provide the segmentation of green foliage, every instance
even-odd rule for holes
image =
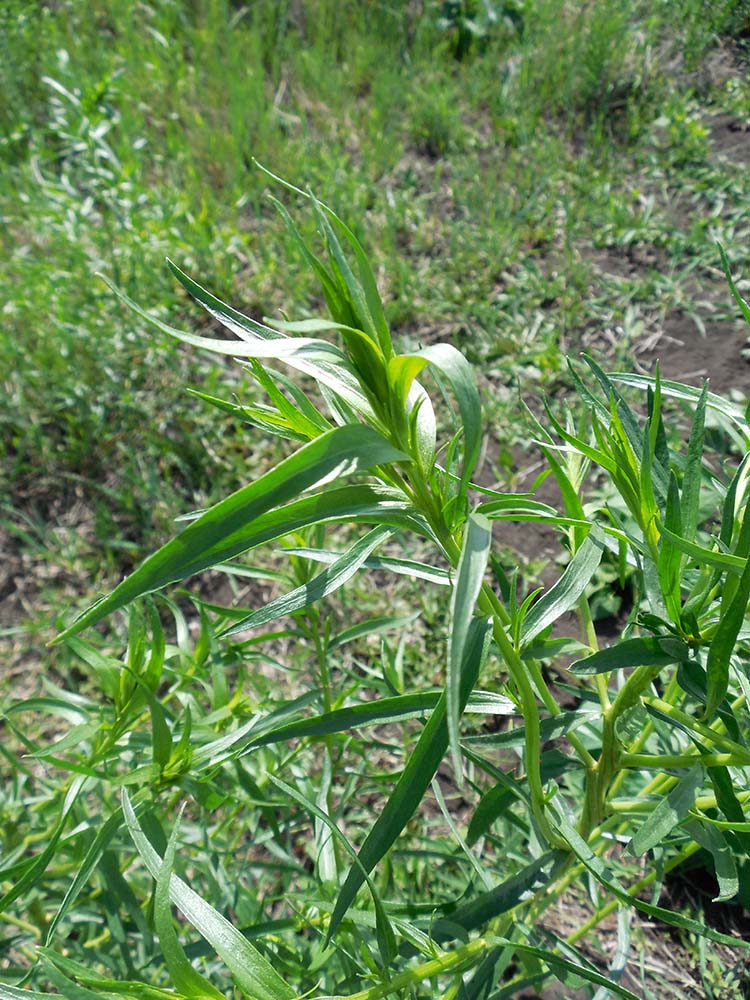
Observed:
[[[1,813],[5,939],[0,991],[22,1000],[36,988],[83,995],[224,995],[231,968],[251,994],[270,965],[294,991],[449,994],[463,974],[469,996],[510,995],[555,973],[574,986],[599,983],[577,944],[586,931],[690,857],[716,872],[718,896],[748,901],[745,675],[747,571],[745,417],[728,398],[640,375],[567,374],[560,351],[583,331],[615,331],[618,353],[676,309],[702,324],[720,238],[740,273],[750,262],[742,236],[750,176],[714,142],[714,117],[747,118],[750,94],[740,72],[721,77],[747,31],[745,2],[359,4],[148,0],[38,4],[9,0],[0,9],[0,299],[0,532],[11,535],[9,581],[30,582],[35,558],[46,594],[23,609],[46,621],[59,614],[61,586],[79,607],[175,530],[170,518],[187,507],[207,510],[81,621],[100,625],[46,655],[42,696],[26,697],[29,658],[9,677]],[[563,498],[561,510],[528,496],[476,494],[470,480],[487,428],[497,473],[515,483],[518,449],[529,452],[529,433],[515,406],[515,381],[532,390],[576,384],[584,409],[535,431]],[[559,580],[540,595],[502,568],[500,553],[480,545],[455,586],[462,552],[485,534],[483,518],[536,522],[561,533]],[[135,594],[230,557],[201,582],[200,597],[143,598],[125,637],[100,619]],[[564,942],[543,919],[561,891],[587,881],[591,919]],[[611,579],[633,591],[634,609],[617,644],[597,650],[591,618],[612,602]],[[254,158],[296,173],[302,191],[285,196],[293,221],[262,196],[274,180],[252,168]],[[196,929],[171,920],[178,875],[204,904]],[[635,839],[653,854],[645,881],[609,845]],[[622,915],[611,979],[637,964]],[[299,213],[308,185],[345,210],[351,231],[323,206]],[[696,939],[705,983],[711,949],[694,912],[678,933]],[[669,429],[676,411],[695,416],[682,449]],[[299,324],[251,321],[222,299],[254,314],[307,316]],[[375,267],[384,306],[357,237],[380,248]],[[245,358],[241,366],[211,364],[203,348]],[[221,914],[256,947],[260,960],[213,914]],[[167,251],[179,260],[177,287],[161,264]],[[1,621],[0,638],[23,636],[28,626]],[[208,311],[196,329],[185,291]],[[156,332],[122,306],[142,303]],[[560,616],[578,612],[582,625],[564,634]],[[120,299],[91,278],[104,271]],[[483,418],[472,372],[482,372]],[[125,822],[123,789],[136,817]],[[221,341],[220,323],[240,339]]]
[[[500,995],[550,976],[635,997],[620,981],[627,960],[606,976],[577,947],[578,934],[558,940],[541,929],[544,912],[587,873],[594,907],[590,929],[615,906],[630,906],[675,928],[730,947],[740,943],[701,920],[641,898],[648,886],[655,901],[664,874],[701,849],[712,857],[721,901],[737,896],[746,852],[750,716],[746,675],[749,541],[746,462],[717,470],[704,446],[707,415],[720,412],[746,446],[750,441],[746,415],[719,397],[660,379],[606,373],[591,359],[573,375],[587,418],[585,433],[549,412],[550,432],[538,425],[541,447],[561,488],[561,511],[528,497],[475,488],[472,480],[482,437],[480,397],[469,364],[448,344],[400,355],[394,346],[370,267],[358,239],[330,209],[308,196],[326,253],[320,257],[300,235],[294,240],[320,282],[332,318],[263,326],[224,304],[175,267],[177,278],[236,339],[197,337],[151,319],[160,330],[201,348],[232,355],[268,395],[262,418],[296,450],[203,513],[60,634],[88,671],[85,694],[49,686],[46,697],[17,701],[5,711],[8,726],[37,766],[18,770],[15,802],[42,802],[43,847],[29,854],[39,832],[9,827],[0,909],[10,916],[19,956],[5,978],[57,988],[63,994],[213,997],[226,992],[228,971],[242,996],[276,999],[308,992],[357,997],[424,996],[503,983]],[[376,615],[353,629],[328,610],[358,578],[388,570],[451,589],[440,687],[404,688],[402,660],[414,621]],[[269,541],[288,539],[288,568],[272,575],[285,593],[254,607],[197,604],[199,632],[195,639],[178,604],[146,595],[212,566],[241,577],[256,572],[242,555]],[[488,580],[494,520],[555,524],[570,561],[547,592],[519,593],[516,576],[496,588]],[[634,607],[620,639],[599,650],[586,590],[609,548],[631,565]],[[79,633],[129,604],[127,650],[117,658]],[[266,678],[277,644],[287,644],[286,670],[313,669],[291,692],[276,693]],[[690,400],[691,424],[686,447],[668,440],[663,419],[671,398]],[[383,640],[381,664],[340,653],[359,636],[401,630],[397,648]],[[451,817],[436,776],[450,777],[473,802],[467,818]],[[324,525],[345,523],[356,537],[345,551],[329,552]],[[29,736],[23,718],[42,711],[55,720],[52,740]],[[654,852],[661,862],[640,880],[627,858]],[[552,633],[574,610],[585,642]],[[644,415],[623,394],[628,381],[646,387]],[[498,733],[481,732],[470,720],[477,714],[505,719]],[[190,942],[172,921],[173,904],[201,936]],[[578,707],[562,711],[562,685],[574,677]],[[451,412],[447,423],[427,380],[432,370]],[[447,830],[424,810],[431,784]],[[277,364],[304,374],[304,384],[281,377]],[[407,553],[418,547],[420,559],[391,556],[395,539]],[[623,857],[608,851],[613,839],[629,844]],[[5,987],[12,1000],[41,994]],[[587,490],[604,473],[611,490]],[[583,654],[567,673],[569,650]]]

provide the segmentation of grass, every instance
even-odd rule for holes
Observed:
[[[170,533],[174,516],[215,501],[273,459],[273,441],[232,420],[218,425],[213,410],[185,394],[184,385],[252,398],[243,376],[149,332],[93,274],[100,271],[167,322],[192,326],[195,316],[162,260],[169,255],[220,295],[254,316],[319,313],[321,297],[265,196],[267,183],[252,157],[315,192],[344,215],[375,254],[375,269],[398,347],[448,340],[481,371],[489,425],[488,478],[515,481],[528,451],[528,431],[517,418],[516,382],[531,396],[569,385],[562,354],[586,346],[628,365],[634,347],[679,313],[707,329],[731,315],[714,241],[725,244],[736,274],[750,274],[745,213],[749,181],[734,152],[723,152],[712,123],[722,114],[742,128],[750,112],[750,94],[742,71],[749,16],[744,3],[612,4],[495,3],[498,19],[468,40],[445,5],[358,5],[257,3],[247,8],[211,0],[188,6],[170,2],[85,4],[71,0],[53,5],[5,4],[0,15],[0,156],[3,330],[0,334],[0,527],[10,559],[0,593],[12,592],[0,624],[14,668],[14,691],[34,683],[40,662],[54,666],[63,687],[88,682],[67,652],[39,652],[65,610],[84,606]],[[59,774],[20,768],[8,797],[8,828],[29,822],[35,802],[54,797]],[[418,684],[425,669],[439,679],[441,604],[425,596],[426,633],[401,668]],[[456,887],[467,863],[452,857],[437,876],[418,833],[414,855],[401,858],[416,901],[436,878]],[[301,813],[284,830],[285,863],[302,881],[307,838],[292,834]],[[240,904],[218,862],[209,896],[222,911]],[[270,708],[273,693],[243,673],[233,695]],[[181,653],[171,653],[179,678],[199,670],[184,632]],[[304,664],[281,638],[278,658],[300,679]],[[353,821],[358,807],[349,788],[338,811]],[[373,802],[387,784],[386,767],[371,778]],[[353,955],[344,977],[361,975],[362,955]],[[222,711],[220,693],[194,713]],[[75,854],[54,873],[60,890]],[[260,911],[240,911],[239,923],[255,923]],[[366,645],[355,661],[370,663],[372,649]],[[310,943],[309,968],[323,960]],[[285,891],[282,877],[267,897]],[[125,952],[117,976],[129,972]]]
[[[554,4],[531,4],[519,20],[506,16],[458,62],[451,53],[451,32],[433,14],[354,6],[336,27],[328,7],[260,4],[246,11],[212,0],[187,11],[171,3],[4,7],[3,90],[10,96],[2,122],[5,168],[1,191],[5,269],[4,399],[0,416],[11,500],[43,513],[53,491],[68,506],[80,489],[97,512],[97,542],[127,537],[136,547],[164,530],[166,511],[209,494],[213,484],[242,476],[239,450],[212,438],[209,420],[188,425],[180,399],[186,380],[210,390],[214,376],[201,361],[144,336],[92,273],[100,269],[125,290],[174,317],[182,302],[161,261],[167,254],[204,275],[213,289],[258,314],[276,312],[282,266],[287,306],[314,307],[314,291],[263,199],[264,179],[252,166],[252,156],[276,169],[299,163],[296,179],[363,220],[382,263],[389,321],[407,339],[449,336],[505,383],[520,373],[547,385],[559,375],[561,351],[581,329],[638,321],[642,315],[692,303],[692,285],[716,270],[715,237],[728,245],[740,272],[746,261],[737,231],[747,193],[743,173],[711,160],[704,113],[729,107],[743,117],[748,102],[739,75],[697,93],[695,69],[742,17],[732,5],[717,9],[706,24],[700,4],[686,4],[678,36],[667,5],[642,18],[637,4],[571,9],[559,25]],[[591,234],[602,248],[658,247],[659,266],[592,301]],[[692,205],[676,225],[669,204],[675,189]],[[110,491],[103,505],[93,483]]]

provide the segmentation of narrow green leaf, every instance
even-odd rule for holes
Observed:
[[[722,608],[722,616],[709,648],[706,665],[707,683],[707,699],[704,718],[710,720],[726,696],[728,686],[730,658],[734,650],[738,635],[744,621],[750,596],[750,556],[746,562],[737,590],[726,611]]]
[[[382,616],[365,620],[331,635],[328,646],[330,652],[341,646],[365,636],[374,636],[389,631],[401,629],[415,621],[419,616],[420,612],[414,612],[410,615],[396,616]]]
[[[662,535],[660,542],[658,564],[657,568],[664,602],[672,622],[676,625],[680,625],[682,608],[680,583],[681,553],[669,540],[666,535]],[[664,526],[672,533],[679,533],[682,529],[684,521],[681,509],[679,488],[675,474],[671,471],[664,518]]]
[[[59,1000],[61,993],[47,993],[29,989],[16,987],[9,984],[0,982],[0,1000]]]
[[[58,637],[57,641],[73,635],[136,598],[240,554],[259,542],[252,541],[260,517],[299,494],[331,479],[371,468],[375,465],[401,460],[405,457],[372,429],[359,424],[335,429],[307,444],[263,476],[216,504],[188,526],[183,532],[152,555],[111,593],[85,612]],[[292,532],[295,527],[291,524],[277,534]]]
[[[383,527],[377,527],[355,543],[325,570],[291,592],[272,601],[264,607],[241,619],[221,634],[227,636],[263,625],[317,603],[340,588],[358,572],[372,552],[385,542],[392,533],[390,529]]]
[[[64,798],[59,819],[48,835],[46,845],[0,899],[0,913],[4,912],[11,904],[39,881],[56,854],[58,844],[68,820],[70,814],[88,781],[86,776],[81,775],[74,779]]]
[[[481,515],[474,513],[469,516],[465,528],[463,542],[454,587],[451,595],[446,687],[447,716],[450,748],[456,777],[460,784],[462,770],[459,740],[459,727],[462,698],[462,683],[461,672],[465,659],[466,646],[478,596],[480,592],[491,546],[492,530],[489,521]]]
[[[143,982],[112,979],[94,971],[91,967],[55,952],[48,948],[39,948],[45,968],[58,975],[62,973],[65,978],[52,979],[62,989],[69,987],[80,989],[72,980],[94,987],[97,991],[96,993],[87,992],[89,1000],[94,997],[101,998],[103,993],[113,995],[118,998],[125,997],[141,1000],[171,1000],[176,996],[173,991],[159,988]],[[77,997],[81,998],[83,994],[79,993]]]
[[[722,245],[717,242],[723,268],[732,295],[740,309],[745,320],[750,324],[750,307],[741,295],[732,277],[730,264]]]
[[[686,831],[690,837],[712,856],[719,889],[718,895],[714,898],[713,902],[721,902],[730,900],[737,896],[739,889],[739,878],[731,847],[723,832],[710,824],[703,824],[695,820],[685,824]]]
[[[564,711],[550,718],[542,720],[540,724],[540,739],[543,743],[560,737],[597,718],[598,713],[581,708],[575,711]],[[503,732],[464,737],[463,743],[473,746],[482,745],[507,748],[524,746],[526,742],[526,733],[524,724]]]
[[[389,965],[396,953],[396,941],[394,932],[376,888],[367,871],[361,865],[360,858],[349,841],[336,824],[320,806],[306,798],[296,789],[269,772],[268,779],[288,797],[299,804],[325,826],[342,846],[352,859],[354,867],[359,869],[372,897],[376,916],[376,928],[378,932],[381,955],[384,966]]]
[[[735,792],[732,776],[726,767],[708,768],[708,774],[713,787],[718,807],[730,823],[739,824],[746,824],[746,819],[743,807]],[[735,831],[735,838],[737,844],[746,857],[750,858],[750,824],[748,824],[748,831]]]
[[[509,912],[519,905],[526,894],[538,890],[549,881],[551,867],[560,857],[553,852],[549,852],[532,861],[518,872],[490,890],[477,895],[468,902],[460,904],[456,909],[452,910],[445,920],[438,919],[432,926],[432,932],[434,939],[441,943],[454,938],[455,934],[450,932],[447,925],[457,925],[469,932],[477,930],[501,914]]]
[[[169,889],[170,898],[188,920],[213,947],[230,970],[239,989],[252,1000],[294,1000],[297,992],[286,984],[274,968],[235,927],[174,874],[170,876]],[[139,854],[154,879],[158,879],[163,862],[141,827],[126,792],[123,791],[122,806],[125,819]]]
[[[702,767],[696,766],[683,778],[678,783],[667,796],[662,799],[632,839],[627,850],[634,856],[639,857],[654,847],[663,843],[671,832],[686,816],[693,805],[698,788],[702,785],[705,775]]]
[[[558,815],[557,824],[560,832],[578,858],[597,880],[601,884],[619,900],[654,918],[687,931],[731,947],[750,948],[750,943],[729,935],[725,935],[702,923],[687,916],[647,902],[629,893],[609,871],[603,862],[564,817]]]
[[[701,565],[709,565],[722,570],[729,570],[741,576],[746,564],[746,560],[732,554],[706,548],[694,542],[690,542],[673,532],[664,525],[660,525],[659,530],[674,546],[697,561]]]
[[[327,386],[358,411],[370,419],[376,418],[374,412],[345,353],[335,345],[325,341],[302,338],[290,338],[250,319],[220,302],[221,309],[206,304],[220,301],[183,274],[171,263],[172,270],[199,302],[226,327],[236,334],[240,340],[206,338],[174,328],[152,316],[102,275],[104,281],[117,297],[140,317],[163,333],[192,346],[235,358],[253,358],[278,359],[299,371],[314,378],[323,386]],[[200,295],[193,290],[200,289]]]
[[[700,490],[702,475],[704,433],[708,391],[708,384],[704,383],[703,389],[695,410],[688,447],[688,453],[682,482],[681,497],[682,521],[682,537],[694,542],[699,520]]]
[[[482,503],[476,510],[489,517],[499,514],[512,513],[520,513],[555,517],[559,516],[556,510],[547,504],[522,496],[511,496]]]
[[[719,414],[739,431],[746,441],[750,435],[750,429],[741,408],[721,396],[708,392],[706,396],[706,404],[707,408]],[[702,390],[670,380],[661,380],[662,394],[697,405],[702,394]],[[638,388],[645,389],[655,384],[653,377],[625,372],[609,373],[609,377],[615,381]]]
[[[389,358],[392,353],[391,339],[374,276],[366,255],[361,245],[353,233],[331,208],[313,198],[311,194],[298,188],[274,174],[261,164],[254,161],[265,174],[285,188],[314,202],[321,209],[329,216],[354,252],[358,267],[360,281],[364,292],[368,308],[376,330],[381,349],[385,357]]]
[[[482,796],[470,820],[466,837],[467,845],[472,846],[487,832],[498,817],[503,815],[515,800],[513,793],[507,787],[496,785],[487,790]]]
[[[435,691],[410,694],[360,703],[302,720],[290,722],[262,733],[253,738],[251,733],[242,745],[242,755],[260,747],[298,738],[320,737],[372,725],[383,725],[393,722],[423,717],[437,706],[443,696],[443,692]]]
[[[610,378],[590,356],[583,354],[583,359],[594,374],[610,404],[608,415],[611,419],[613,415],[622,435],[627,442],[633,454],[638,460],[642,460],[644,453],[642,448],[643,440],[637,418],[625,399],[613,383]],[[653,383],[658,390],[659,380],[658,373]]]
[[[172,919],[170,897],[170,885],[174,864],[178,824],[174,826],[158,874],[154,899],[154,924],[171,979],[172,985],[186,998],[199,998],[207,1000],[224,1000],[223,995],[191,965],[178,939]]]
[[[604,648],[573,663],[569,669],[576,675],[590,675],[609,672],[614,670],[642,666],[665,666],[686,661],[691,650],[683,641],[674,637],[650,637],[646,636],[624,640],[612,646]]]
[[[359,852],[361,866],[351,867],[338,897],[326,939],[331,939],[363,882],[362,868],[369,873],[388,851],[418,807],[448,747],[447,698],[443,695],[422,732],[390,797],[367,836]],[[461,672],[461,708],[466,703],[478,677],[488,649],[489,631],[485,622],[473,619],[465,648],[465,659]]]
[[[466,489],[480,453],[482,434],[482,419],[481,402],[473,370],[470,364],[460,352],[450,345],[442,343],[429,346],[415,353],[414,357],[424,358],[446,378],[454,392],[459,409],[464,445],[464,453],[461,474],[462,489]]]
[[[605,548],[604,538],[598,527],[594,525],[586,538],[568,565],[558,581],[533,605],[522,624],[520,638],[522,648],[528,646],[534,638],[568,611],[575,606],[599,565]]]
[[[581,438],[568,432],[555,416],[546,400],[544,406],[550,423],[559,437],[578,452],[586,457],[614,476],[619,472],[616,464],[609,454],[600,448],[596,448]],[[597,424],[593,423],[595,429]]]
[[[387,571],[443,586],[451,586],[451,576],[446,570],[413,560],[379,556],[371,556],[363,562],[364,568]],[[311,548],[299,547],[294,547],[282,550],[286,553],[325,563],[333,563],[340,557],[341,553]]]
[[[505,942],[501,939],[497,939],[499,943],[504,943],[523,955],[528,955],[544,963],[554,970],[565,973],[574,975],[585,981],[604,988],[625,1000],[640,1000],[637,996],[626,988],[592,968],[582,956],[578,962],[565,958],[549,949],[544,949],[509,941]]]
[[[99,862],[103,853],[122,824],[123,820],[122,811],[118,808],[99,828],[92,842],[86,852],[74,879],[67,891],[54,917],[50,923],[44,941],[48,946],[58,926],[85,886]]]

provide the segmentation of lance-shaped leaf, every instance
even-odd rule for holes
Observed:
[[[416,579],[422,579],[441,586],[449,586],[451,582],[449,574],[446,570],[417,561],[390,557],[372,556],[367,558],[364,564],[365,568],[388,571]],[[295,547],[286,549],[285,553],[324,563],[335,563],[339,558],[341,553],[320,549],[305,547]]]
[[[480,514],[473,513],[467,520],[455,584],[451,596],[446,688],[449,741],[454,768],[458,781],[461,774],[461,757],[459,743],[459,726],[461,707],[461,672],[465,659],[465,650],[490,551],[492,532],[490,522]]]
[[[605,548],[605,543],[602,532],[594,525],[588,535],[557,582],[535,603],[523,621],[520,638],[522,647],[526,646],[546,628],[575,606],[599,565]]]
[[[746,321],[750,324],[750,307],[740,293],[734,281],[731,271],[730,264],[722,245],[717,242],[717,246],[719,250],[724,271],[730,290]]]
[[[316,603],[337,590],[356,574],[373,551],[381,545],[392,533],[388,528],[378,527],[356,542],[348,551],[344,553],[329,567],[289,593],[278,598],[232,625],[222,634],[227,635],[257,627]]]
[[[173,986],[185,997],[191,1000],[223,1000],[223,995],[191,965],[179,940],[173,924],[170,899],[170,888],[174,864],[178,826],[175,825],[169,840],[156,882],[156,890],[154,896],[154,923]]]
[[[351,868],[338,897],[328,930],[328,940],[332,937],[364,881],[363,870],[369,873],[388,851],[418,807],[448,747],[447,698],[442,696],[424,729],[389,799],[366,838],[359,852],[360,865]],[[474,618],[465,647],[465,658],[461,672],[460,704],[463,709],[475,684],[488,649],[489,630],[486,622]]]
[[[478,894],[468,902],[462,903],[443,920],[437,920],[432,927],[432,935],[439,943],[452,939],[455,935],[450,928],[457,926],[467,931],[472,931],[480,928],[498,916],[515,908],[521,903],[525,895],[536,890],[550,881],[550,870],[555,862],[561,862],[561,853],[547,852],[492,889]]]
[[[703,767],[695,767],[660,801],[643,825],[632,838],[628,849],[631,854],[637,857],[654,847],[664,842],[671,831],[686,817],[694,802],[696,793],[704,779]]]
[[[252,1000],[293,1000],[297,993],[280,976],[269,961],[225,918],[177,876],[172,874],[169,881],[169,897],[189,921],[212,946],[230,970],[240,990]],[[162,871],[163,861],[141,828],[127,793],[123,792],[122,802],[123,814],[138,852],[153,878],[157,881]]]
[[[741,408],[721,396],[708,392],[705,398],[706,407],[718,414],[731,424],[739,431],[746,441],[750,435],[750,428]],[[700,401],[703,390],[670,380],[661,380],[661,388],[663,395],[697,405]],[[610,378],[623,384],[643,389],[655,386],[655,379],[651,376],[622,372],[609,373]]]
[[[267,473],[210,508],[180,534],[152,555],[111,593],[78,618],[58,639],[74,634],[142,595],[154,591],[240,554],[256,543],[250,542],[258,518],[301,493],[325,482],[333,476],[342,476],[405,458],[377,432],[361,424],[331,430],[304,446]],[[278,535],[296,530],[290,524],[287,532],[281,530]]]
[[[726,695],[728,686],[730,658],[744,620],[750,595],[750,558],[748,558],[735,594],[725,612],[722,607],[722,617],[710,645],[706,664],[707,682],[707,700],[704,718],[711,719]]]
[[[702,824],[696,820],[686,823],[686,831],[693,840],[712,855],[719,889],[719,894],[713,899],[714,903],[733,899],[739,891],[739,879],[732,849],[726,837],[722,831],[708,824]]]
[[[353,233],[331,208],[314,198],[310,192],[306,192],[277,176],[261,164],[254,160],[255,164],[270,178],[287,189],[312,201],[317,209],[326,213],[354,253],[357,264],[359,280],[357,294],[363,293],[366,305],[365,311],[371,321],[383,354],[387,360],[393,352],[390,334],[373,272],[365,251]],[[310,253],[303,244],[305,250]]]
[[[403,695],[355,704],[323,714],[274,725],[277,720],[277,712],[259,722],[254,720],[246,726],[194,750],[193,767],[215,766],[228,760],[245,755],[260,747],[299,738],[316,738],[360,728],[423,717],[433,710],[444,698],[444,691],[434,690]],[[516,709],[510,700],[491,692],[473,691],[463,711],[483,715],[511,715]],[[292,703],[292,712],[302,707],[299,701]],[[308,692],[302,700],[305,704],[312,699]]]
[[[732,947],[750,948],[750,944],[739,939],[721,933],[693,918],[647,902],[628,892],[607,868],[603,860],[597,856],[586,842],[564,817],[558,816],[557,823],[559,830],[575,854],[592,875],[619,900],[656,919],[725,945]]]
[[[223,325],[241,338],[237,341],[203,337],[174,328],[150,314],[102,275],[105,282],[121,301],[152,326],[174,338],[195,347],[236,358],[278,359],[296,370],[308,375],[336,393],[350,405],[369,419],[374,419],[374,412],[345,353],[337,346],[322,340],[306,338],[291,338],[269,327],[250,319],[222,302],[191,279],[169,260],[169,267],[190,293]]]
[[[462,487],[466,489],[480,452],[482,432],[482,422],[481,403],[475,377],[471,366],[465,357],[451,345],[442,343],[429,346],[411,355],[400,356],[398,360],[399,370],[393,374],[397,375],[399,390],[402,396],[408,393],[414,379],[421,369],[419,362],[424,361],[433,366],[450,384],[457,401],[463,437],[464,450],[461,479]],[[413,358],[415,365],[408,364]]]
[[[705,382],[696,408],[692,424],[685,470],[683,475],[681,495],[682,525],[681,535],[690,541],[694,540],[699,521],[700,490],[702,474],[703,447],[708,389]]]
[[[580,675],[589,675],[610,672],[617,669],[630,668],[640,666],[664,666],[687,661],[691,649],[681,640],[673,636],[658,637],[644,636],[621,641],[615,645],[602,649],[573,663],[570,668],[571,672]]]

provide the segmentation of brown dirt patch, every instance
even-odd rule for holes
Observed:
[[[750,121],[740,119],[730,114],[722,114],[707,120],[712,146],[715,154],[741,164],[750,164]]]
[[[711,391],[730,394],[734,389],[744,393],[750,392],[750,359],[745,354],[748,338],[748,328],[744,323],[727,320],[709,319],[703,334],[692,317],[678,311],[669,314],[641,350],[636,349],[636,359],[641,368],[651,371],[658,358],[664,377],[700,386],[705,379],[709,379]]]

